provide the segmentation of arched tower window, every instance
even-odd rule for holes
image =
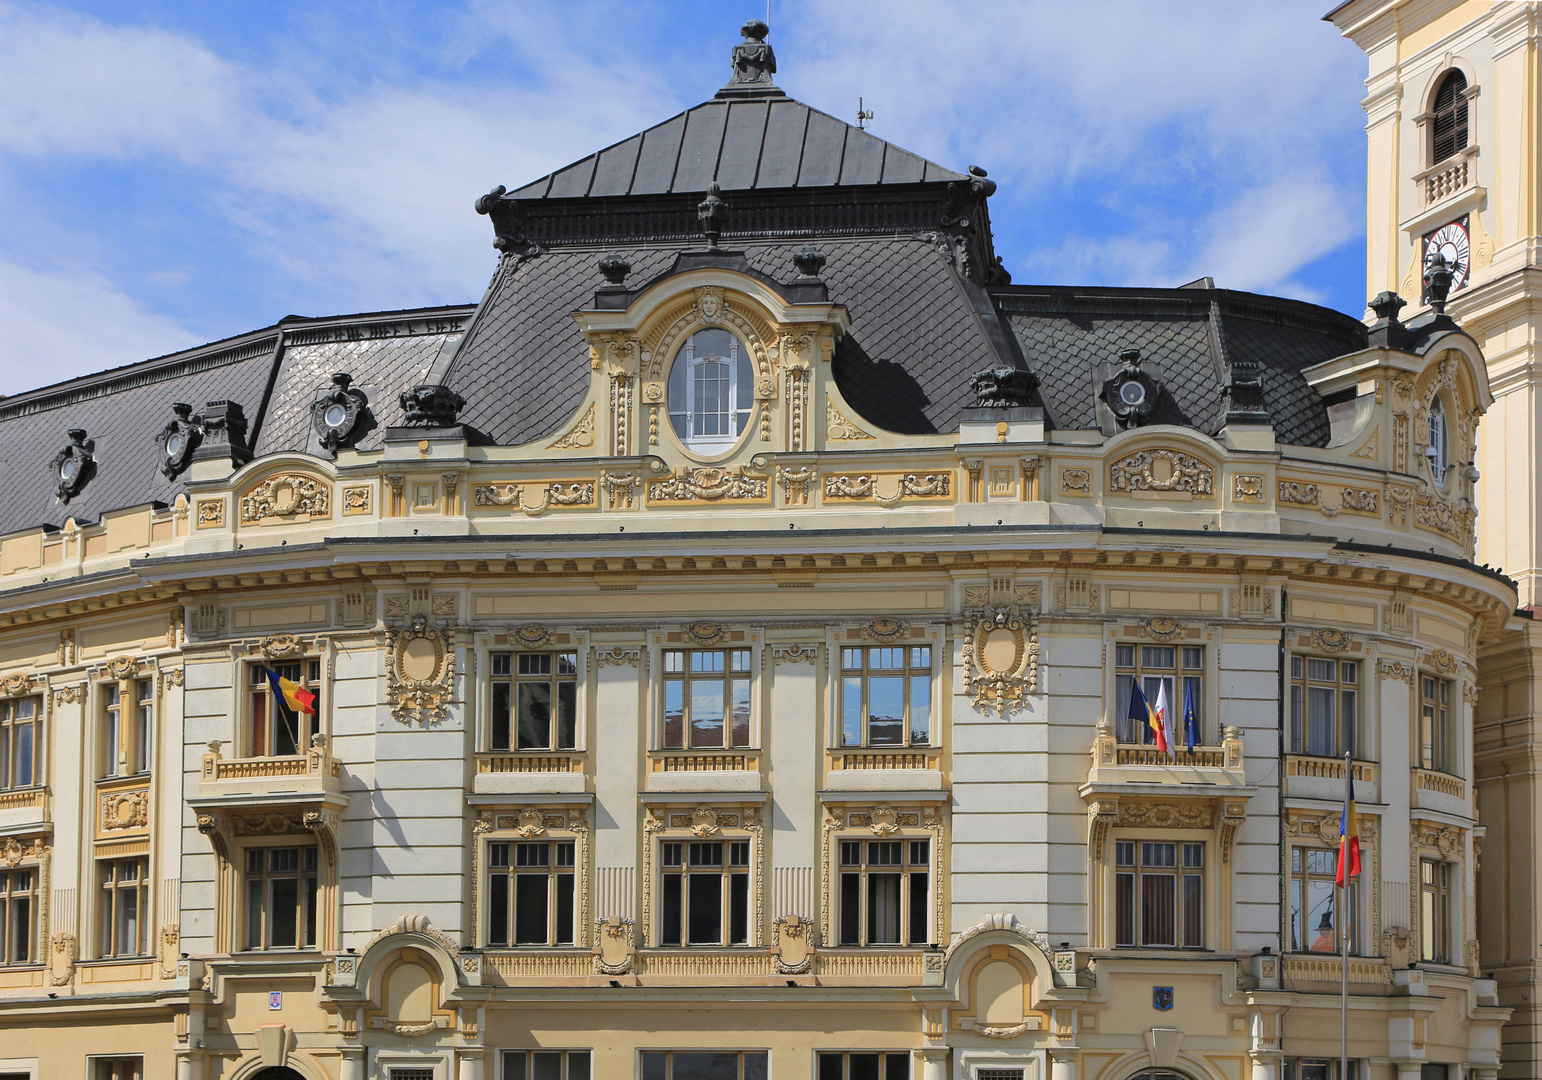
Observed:
[[[1451,157],[1468,146],[1468,100],[1465,92],[1468,85],[1465,75],[1460,70],[1453,70],[1447,74],[1437,90],[1433,105],[1432,131],[1433,135],[1431,166]]]
[[[1448,440],[1447,419],[1441,395],[1437,394],[1432,398],[1429,410],[1429,435],[1426,453],[1436,484],[1443,488],[1445,484],[1448,463]]]
[[[735,443],[746,427],[753,407],[753,375],[747,350],[737,338],[726,330],[713,328],[698,331],[688,339],[677,354],[668,379],[668,404],[671,421],[677,435],[690,449],[712,452],[725,449]]]

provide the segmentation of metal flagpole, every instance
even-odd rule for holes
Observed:
[[[1352,913],[1348,898],[1352,879],[1344,862],[1347,856],[1347,848],[1349,823],[1346,818],[1341,825],[1341,842],[1338,856],[1342,870],[1343,884],[1340,889],[1341,955],[1341,1055],[1339,1080],[1350,1080],[1347,1070],[1348,1056],[1347,1048],[1348,1028],[1348,981],[1349,947]],[[1346,795],[1344,809],[1346,816],[1350,811],[1349,795],[1352,789],[1353,761],[1352,751],[1344,754],[1346,770]]]

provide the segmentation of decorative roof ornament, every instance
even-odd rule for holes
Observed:
[[[632,265],[629,260],[619,253],[609,253],[599,260],[598,268],[608,282],[606,288],[623,288],[625,280],[632,270]]]
[[[352,376],[347,373],[336,373],[331,376],[332,385],[321,393],[311,406],[312,422],[321,446],[335,458],[339,450],[364,433],[368,402],[365,394],[351,386]]]
[[[203,439],[202,422],[200,417],[192,415],[190,404],[178,402],[172,405],[174,416],[155,437],[160,459],[160,470],[168,480],[173,480],[190,464],[193,454]]]
[[[67,504],[78,495],[95,473],[96,467],[94,456],[86,444],[87,434],[85,429],[75,428],[68,431],[70,442],[55,456],[50,467],[56,483],[56,494],[62,504]]]
[[[751,19],[741,26],[742,42],[733,48],[731,59],[732,73],[729,81],[719,92],[719,96],[749,96],[766,91],[780,92],[773,79],[777,69],[773,48],[765,40],[769,32],[768,24],[758,19]]]
[[[247,443],[248,423],[240,404],[229,400],[207,401],[201,415],[202,441],[193,453],[193,461],[227,459],[232,467],[238,468],[252,459],[252,453]]]
[[[793,255],[793,261],[799,272],[800,277],[814,279],[818,278],[827,261],[827,257],[812,244],[807,244],[802,250]]]
[[[1367,304],[1378,318],[1368,331],[1367,344],[1372,347],[1402,348],[1409,343],[1411,335],[1399,319],[1398,313],[1407,303],[1400,295],[1391,291],[1382,291]]]
[[[996,409],[1028,407],[1038,386],[1038,376],[1028,369],[1001,367],[976,372],[970,379],[970,388],[977,398],[974,408]]]
[[[434,428],[454,427],[457,423],[458,413],[465,403],[463,398],[448,387],[441,384],[434,383],[419,385],[399,395],[399,400],[405,414],[403,425],[409,427]]]
[[[1161,392],[1161,383],[1141,369],[1141,352],[1137,348],[1121,351],[1119,358],[1125,365],[1124,369],[1105,382],[1099,395],[1107,404],[1121,425],[1127,428],[1141,426],[1150,422]]]
[[[728,204],[720,196],[720,187],[715,180],[708,185],[706,197],[697,207],[697,214],[710,249],[718,250],[723,221]]]
[[[945,202],[940,223],[944,228],[953,227],[972,230],[975,224],[975,213],[985,200],[997,190],[996,182],[989,179],[986,170],[978,166],[970,165],[967,179],[950,182],[947,186]]]
[[[1436,315],[1444,315],[1446,303],[1455,279],[1456,268],[1443,252],[1438,250],[1432,254],[1427,262],[1424,274],[1424,282],[1430,306]]]

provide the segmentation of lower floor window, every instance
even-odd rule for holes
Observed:
[[[92,1080],[144,1080],[143,1061],[142,1057],[97,1059],[93,1063]]]
[[[1115,846],[1116,880],[1115,898],[1116,946],[1130,946],[1203,948],[1203,889],[1204,844],[1191,842],[1116,841]]]
[[[930,941],[928,912],[930,848],[929,840],[841,840],[840,845],[840,945],[924,945]]]
[[[570,945],[574,943],[575,842],[571,841],[539,841],[489,844],[489,945]]]
[[[1282,1063],[1282,1080],[1340,1080],[1340,1058],[1285,1058]],[[1351,1058],[1348,1064],[1348,1077],[1353,1078],[1360,1075],[1359,1061]]]
[[[99,921],[98,954],[102,958],[143,955],[146,951],[145,916],[148,904],[147,859],[110,859],[99,864]]]
[[[641,1053],[641,1080],[766,1080],[768,1073],[768,1053],[764,1051],[647,1051]]]
[[[1421,959],[1441,963],[1449,962],[1451,955],[1451,863],[1432,860],[1421,860]]]
[[[902,1051],[889,1052],[822,1052],[818,1053],[818,1067],[817,1080],[910,1080],[910,1053]]]
[[[661,873],[660,942],[664,945],[737,945],[749,942],[749,841],[663,842],[660,852]]]
[[[510,1050],[502,1052],[503,1068],[501,1080],[590,1080],[591,1074],[590,1050]]]
[[[39,962],[36,945],[37,885],[37,871],[29,868],[0,872],[0,964],[26,964]]]
[[[1293,847],[1291,851],[1290,910],[1291,925],[1290,951],[1340,953],[1342,941],[1338,934],[1342,928],[1343,916],[1339,910],[1340,892],[1336,884],[1338,852],[1334,849]],[[1351,952],[1359,953],[1359,943],[1362,937],[1361,929],[1356,918],[1349,927]],[[1351,913],[1358,911],[1358,882],[1352,882],[1349,891],[1349,909]]]
[[[318,847],[312,846],[255,848],[246,851],[246,949],[312,948],[316,945],[318,886]]]

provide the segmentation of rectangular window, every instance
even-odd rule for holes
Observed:
[[[487,942],[489,946],[572,945],[575,940],[575,841],[492,842],[488,849],[488,919]]]
[[[1335,884],[1338,851],[1330,848],[1292,847],[1290,854],[1291,865],[1290,886],[1290,952],[1341,952],[1342,941],[1338,935],[1342,921],[1339,910],[1339,893]],[[1358,955],[1363,937],[1357,918],[1350,925],[1350,951]],[[1351,881],[1349,903],[1351,913],[1358,912],[1358,880]]]
[[[1340,1058],[1285,1058],[1282,1062],[1281,1080],[1338,1080],[1340,1073]],[[1361,1075],[1359,1059],[1350,1059],[1348,1063],[1348,1077],[1353,1080]]]
[[[640,1080],[768,1080],[768,1053],[764,1051],[683,1051],[644,1051],[640,1053]]]
[[[1311,657],[1292,656],[1290,662],[1290,753],[1340,758],[1346,752],[1359,754],[1357,738],[1359,662]]]
[[[108,1059],[101,1058],[93,1060],[92,1067],[91,1080],[144,1080],[143,1058],[139,1057],[121,1057]]]
[[[1449,719],[1449,702],[1451,683],[1445,680],[1421,675],[1420,722],[1419,726],[1420,762],[1422,768],[1444,772],[1452,772],[1455,762]]]
[[[663,709],[663,744],[666,749],[709,749],[750,747],[751,653],[747,648],[726,650],[669,650],[664,652]]]
[[[660,844],[660,944],[720,946],[747,944],[749,932],[750,841],[665,841]]]
[[[143,773],[149,771],[153,713],[153,679],[132,680],[132,700],[125,700],[123,694],[124,683],[111,683],[103,686],[103,717],[100,754],[101,762],[100,776],[107,777]]]
[[[569,750],[577,748],[577,652],[550,653],[495,653],[491,655],[492,699],[489,749],[494,750]]]
[[[850,747],[907,746],[929,746],[933,744],[931,717],[932,681],[932,649],[930,645],[849,647],[840,649],[842,669],[840,687],[841,745]]]
[[[505,1050],[502,1054],[503,1068],[501,1080],[591,1080],[591,1056],[589,1050]]]
[[[907,1051],[873,1052],[822,1052],[818,1052],[817,1080],[909,1080],[911,1054]]]
[[[143,955],[148,952],[148,874],[147,859],[137,858],[109,860],[99,862],[99,913],[98,956],[102,958]]]
[[[33,868],[0,870],[0,965],[21,965],[41,962],[36,935],[36,921],[38,910],[38,871]]]
[[[0,701],[0,789],[16,789],[37,786],[42,783],[41,751],[43,743],[41,699],[37,697],[23,697]]]
[[[839,910],[840,944],[844,946],[879,945],[925,945],[932,939],[929,912],[930,840],[841,840],[839,844],[840,860],[840,887]]]
[[[1115,945],[1124,946],[1204,948],[1204,843],[1186,842],[1115,841]]]
[[[1196,646],[1163,646],[1115,644],[1116,671],[1114,708],[1117,740],[1122,743],[1155,745],[1156,738],[1148,723],[1128,716],[1133,682],[1138,679],[1147,702],[1154,710],[1158,707],[1160,695],[1165,691],[1171,726],[1177,746],[1186,746],[1185,721],[1186,704],[1193,708],[1199,744],[1204,742],[1203,689],[1203,648]]]
[[[312,845],[295,847],[251,848],[246,851],[245,898],[245,948],[250,950],[312,948],[316,946],[318,890],[318,847]]]
[[[248,665],[248,726],[245,752],[252,757],[303,755],[311,744],[312,737],[320,732],[319,721],[322,707],[321,664],[319,658],[267,665],[254,663]],[[274,692],[268,674],[270,669],[278,675],[317,695],[314,714],[295,710],[280,696]]]
[[[1421,927],[1421,960],[1448,964],[1451,958],[1451,890],[1452,864],[1433,860],[1421,860]]]

